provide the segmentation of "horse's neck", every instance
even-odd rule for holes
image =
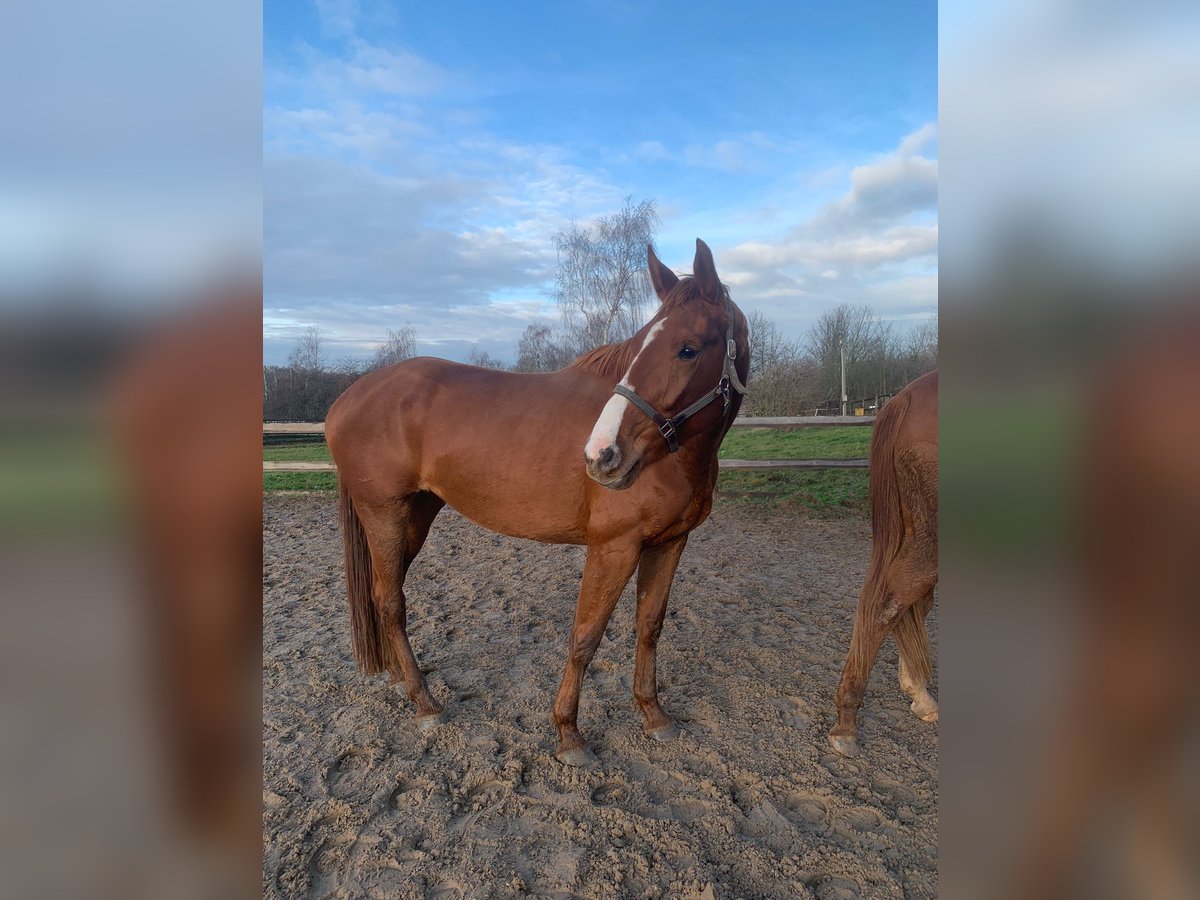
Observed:
[[[698,435],[690,446],[686,445],[681,446],[681,452],[686,448],[690,450],[697,461],[716,466],[718,450],[729,428],[736,411],[732,403],[730,407],[724,411],[721,419],[716,426],[702,435]]]

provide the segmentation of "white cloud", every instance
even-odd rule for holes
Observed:
[[[665,146],[660,142],[655,140],[641,142],[635,150],[636,157],[649,161],[662,161],[671,159],[671,155]]]
[[[548,290],[555,269],[553,234],[573,219],[584,220],[617,209],[630,190],[602,169],[580,165],[568,148],[504,140],[484,130],[488,111],[465,108],[459,97],[473,93],[458,75],[403,48],[378,46],[358,36],[372,31],[356,4],[330,1],[320,9],[325,34],[337,38],[335,51],[301,46],[297,71],[273,67],[267,73],[272,102],[264,113],[266,351],[284,350],[308,324],[320,326],[334,356],[367,353],[389,328],[411,321],[423,348],[462,358],[473,343],[509,359],[525,324],[554,317]],[[797,180],[806,190],[798,206],[776,191],[761,205],[742,202],[725,216],[660,198],[664,229],[688,227],[712,242],[736,240],[773,221],[778,234],[718,249],[718,266],[745,309],[759,306],[783,325],[800,328],[835,301],[872,302],[884,314],[909,315],[935,303],[937,170],[935,126],[931,123],[903,138],[893,152],[851,168],[843,164]],[[799,143],[750,131],[705,143],[641,142],[626,157],[644,163],[665,163],[710,182],[713,173],[770,173],[780,158],[791,159]],[[844,195],[812,210],[813,196],[825,197],[832,178],[848,182]]]
[[[268,303],[277,297],[312,308],[318,314],[325,303],[359,298],[377,305],[382,302],[457,306],[484,303],[489,290],[539,284],[549,264],[545,243],[473,222],[494,186],[485,181],[445,174],[414,178],[387,176],[360,166],[316,158],[269,158],[264,166],[265,268]]]
[[[915,144],[913,138],[930,126],[926,127],[905,138],[897,151],[869,164],[854,167],[850,172],[851,189],[848,194],[826,207],[814,223],[815,227],[831,230],[852,230],[856,228],[894,221],[914,212],[937,208],[938,164],[936,160],[926,158],[913,151]]]
[[[782,323],[810,321],[826,306],[842,302],[870,304],[881,315],[898,318],[935,311],[937,300],[937,161],[923,155],[936,143],[936,126],[931,122],[903,138],[894,151],[849,170],[849,189],[776,238],[742,242],[720,254],[723,279],[738,287],[738,302],[746,308],[758,309]]]
[[[921,154],[935,143],[937,138],[937,123],[929,122],[903,138],[896,151],[896,155],[903,157],[916,156]]]
[[[345,79],[350,86],[386,94],[418,96],[432,93],[445,85],[449,78],[442,68],[412,53],[403,50],[393,51],[373,46],[357,40],[353,57],[347,61],[331,62],[325,70],[328,77]]]
[[[323,32],[328,35],[338,37],[354,36],[357,20],[360,10],[356,0],[315,0],[318,18]]]
[[[390,328],[411,320],[421,339],[464,354],[476,341],[491,341],[489,352],[509,356],[527,322],[548,316],[544,293],[554,266],[553,234],[575,217],[584,220],[618,206],[625,192],[573,163],[559,147],[507,142],[476,131],[457,137],[458,128],[439,128],[419,105],[420,98],[395,98],[402,85],[395,55],[385,56],[358,47],[353,57],[364,65],[344,65],[319,54],[306,57],[319,77],[310,82],[305,74],[280,77],[276,82],[308,86],[297,103],[271,105],[265,112],[264,205],[265,346],[268,357],[310,324],[318,325],[337,354],[364,352]],[[367,64],[377,61],[388,63],[377,73]]]
[[[710,144],[702,143],[688,143],[676,152],[658,140],[650,140],[639,143],[632,153],[636,158],[649,162],[672,161],[686,166],[732,173],[744,173],[763,170],[765,156],[787,153],[795,149],[795,142],[782,142],[757,131],[718,140]]]

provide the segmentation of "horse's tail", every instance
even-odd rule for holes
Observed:
[[[904,533],[899,479],[897,474],[896,445],[899,431],[910,404],[910,396],[906,391],[886,404],[875,422],[869,452],[869,487],[873,540],[868,582],[880,581],[875,576],[882,576],[887,566],[898,554]]]
[[[898,476],[896,446],[900,429],[910,405],[910,393],[903,392],[885,405],[875,422],[869,453],[869,486],[873,536],[871,560],[859,602],[868,621],[876,619],[887,600],[888,592],[887,572],[890,565],[900,552],[904,533],[900,480]],[[907,607],[894,624],[893,634],[899,648],[920,670],[911,674],[927,681],[932,677],[929,646],[918,605]]]
[[[350,611],[351,636],[353,651],[360,670],[367,674],[376,674],[388,668],[390,645],[383,633],[373,597],[373,573],[370,554],[365,532],[345,483],[339,480],[341,522],[343,531],[348,604]]]

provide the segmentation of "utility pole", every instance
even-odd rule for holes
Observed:
[[[841,416],[848,416],[848,401],[846,381],[846,366],[845,345],[844,340],[840,346],[841,374]]]

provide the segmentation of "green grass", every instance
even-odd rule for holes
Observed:
[[[730,502],[802,507],[821,515],[865,513],[868,509],[868,478],[866,469],[824,469],[820,470],[749,470],[727,471],[719,475],[718,490],[727,494]],[[866,426],[831,427],[822,426],[802,429],[753,428],[735,428],[727,435],[718,456],[728,459],[838,459],[867,457],[872,429]]]
[[[335,472],[270,472],[263,474],[263,485],[264,491],[334,491],[337,487],[337,477]]]
[[[826,426],[795,429],[763,428],[734,428],[727,434],[719,454],[721,458],[744,459],[834,459],[867,457],[872,429],[868,426],[826,427]]]
[[[331,461],[331,457],[327,445],[323,442],[313,442],[311,443],[297,443],[267,447],[263,449],[263,461],[302,462]]]
[[[868,477],[866,469],[825,469],[821,470],[748,470],[728,471],[721,474],[718,483],[718,495],[729,502],[803,507],[820,515],[866,514],[869,509],[868,494]]]
[[[866,469],[829,469],[823,470],[727,471],[720,476],[717,490],[730,494],[724,499],[734,503],[763,503],[786,506],[799,506],[821,515],[858,514],[868,510],[867,475]],[[720,453],[721,458],[761,459],[782,458],[853,458],[867,456],[871,428],[854,426],[813,428],[793,430],[769,429],[735,429],[727,436]],[[264,491],[331,491],[337,488],[336,474],[331,472],[279,473],[263,474]],[[323,461],[331,459],[325,443],[302,443],[264,448],[263,459],[274,461]],[[763,496],[745,496],[746,492]]]
[[[334,491],[337,486],[337,477],[335,472],[271,472],[263,474],[263,486],[265,491]],[[331,459],[327,445],[323,442],[310,442],[263,447],[263,461],[296,462],[314,462],[327,461]]]

